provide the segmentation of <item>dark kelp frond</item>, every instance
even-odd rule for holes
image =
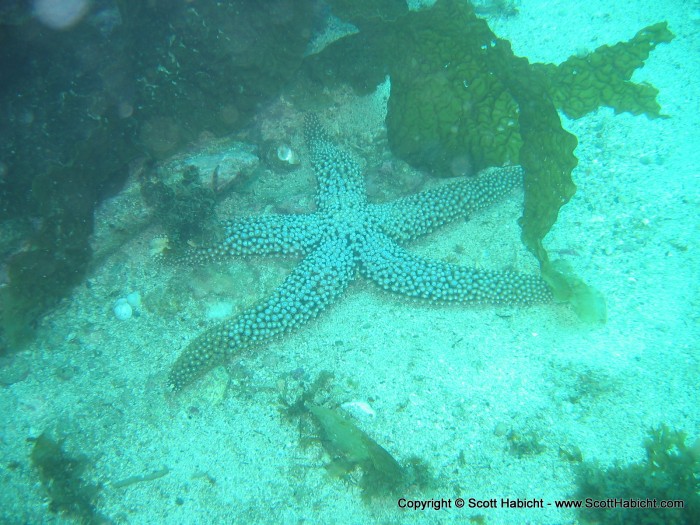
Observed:
[[[417,167],[447,174],[454,159],[465,159],[474,171],[493,165],[520,164],[525,168],[525,204],[521,221],[523,242],[538,258],[546,278],[564,286],[554,294],[583,303],[590,302],[590,296],[603,297],[575,276],[563,275],[550,262],[542,241],[557,220],[559,210],[577,191],[571,175],[578,161],[574,154],[578,139],[562,127],[557,109],[576,119],[604,105],[619,113],[646,114],[649,118],[663,117],[656,96],[658,92],[652,85],[633,83],[630,78],[658,44],[670,42],[674,36],[664,22],[641,29],[631,40],[610,46],[605,45],[586,55],[572,57],[561,64],[530,64],[526,58],[514,56],[509,41],[498,38],[465,0],[438,0],[431,9],[398,14],[392,9],[383,16],[377,14],[377,5],[371,3],[354,3],[352,19],[373,20],[360,28],[360,32],[343,38],[307,61],[307,67],[325,81],[343,81],[363,91],[383,80],[385,73],[391,75],[391,92],[388,104],[387,127],[389,140],[393,153]],[[341,18],[346,12],[346,2],[329,0]],[[372,12],[362,13],[362,6],[372,4]]]

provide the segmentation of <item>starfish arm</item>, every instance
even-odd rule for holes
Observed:
[[[169,375],[169,385],[177,392],[212,368],[226,362],[238,352],[261,344],[301,326],[328,307],[345,292],[355,273],[355,264],[346,242],[341,239],[332,239],[324,243],[306,257],[268,299],[246,310],[236,317],[211,328],[193,340],[176,361]]]
[[[235,218],[224,223],[225,238],[216,245],[192,249],[185,258],[189,262],[205,262],[222,260],[227,257],[253,255],[261,256],[278,255],[304,255],[310,252],[318,243],[322,226],[322,222],[316,214],[306,214],[302,215],[270,215],[254,217],[245,217]]]
[[[523,179],[523,169],[519,166],[509,166],[505,167],[494,167],[481,171],[475,178],[466,178],[440,187],[384,204],[373,206],[380,219],[383,231],[393,239],[400,242],[414,239],[429,233],[445,224],[458,219],[466,219],[496,202],[517,187],[522,187]]]
[[[361,168],[352,155],[338,148],[332,141],[315,114],[308,114],[305,119],[305,138],[311,154],[311,161],[318,181],[317,204],[319,211],[330,211],[342,207],[366,204],[365,184]]]
[[[552,299],[551,291],[543,279],[537,276],[508,271],[497,271],[479,270],[463,266],[440,262],[431,261],[411,254],[382,234],[378,234],[373,240],[367,243],[361,257],[360,272],[367,278],[373,281],[382,288],[406,296],[424,299],[435,302],[523,305],[547,302]]]

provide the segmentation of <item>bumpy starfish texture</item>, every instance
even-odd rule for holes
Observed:
[[[550,289],[540,277],[509,271],[487,271],[421,258],[406,251],[400,244],[427,234],[448,222],[469,217],[522,185],[523,173],[519,166],[486,169],[474,178],[465,178],[437,188],[384,204],[368,203],[361,169],[352,156],[336,147],[315,116],[308,116],[305,125],[305,134],[318,182],[315,213],[304,215],[277,215],[235,218],[226,224],[226,237],[219,245],[194,251],[191,259],[198,262],[221,260],[229,256],[262,255],[289,255],[304,256],[303,260],[270,297],[236,317],[206,331],[191,342],[177,360],[169,376],[169,384],[176,392],[210,369],[227,361],[242,350],[259,345],[300,326],[316,316],[341,297],[358,273],[384,289],[406,296],[436,302],[523,305],[546,302],[552,299]]]

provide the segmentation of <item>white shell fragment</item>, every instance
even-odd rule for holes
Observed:
[[[277,149],[277,156],[280,161],[285,162],[291,165],[296,165],[300,163],[300,160],[297,154],[290,147],[285,144],[281,144]]]
[[[342,408],[347,412],[360,420],[369,419],[376,417],[376,413],[368,403],[364,401],[352,401],[341,404],[341,408]]]
[[[140,292],[136,291],[132,292],[126,296],[126,300],[130,306],[134,309],[139,309],[141,305],[141,296]]]
[[[133,311],[132,307],[129,303],[126,298],[119,298],[115,303],[113,307],[113,312],[115,316],[118,320],[124,321],[129,319],[133,316]]]

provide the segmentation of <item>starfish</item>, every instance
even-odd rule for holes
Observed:
[[[258,346],[303,325],[326,309],[341,297],[358,274],[377,284],[379,288],[405,296],[440,303],[457,303],[525,305],[551,301],[551,290],[541,277],[509,271],[482,270],[423,258],[406,251],[401,245],[431,232],[448,222],[468,218],[523,184],[523,169],[518,166],[489,168],[470,178],[466,177],[439,187],[390,202],[377,204],[368,202],[361,170],[353,156],[335,145],[314,114],[305,119],[305,135],[318,183],[315,212],[310,214],[239,217],[225,223],[225,238],[217,245],[195,250],[189,259],[198,262],[216,261],[232,256],[304,256],[300,263],[271,296],[237,316],[207,330],[194,339],[178,358],[167,379],[172,390],[179,391],[212,368],[224,363],[243,350]]]

